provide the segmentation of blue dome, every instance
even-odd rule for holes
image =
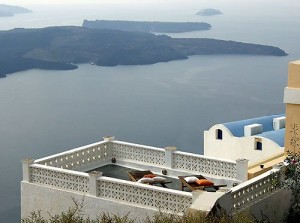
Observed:
[[[280,130],[268,131],[270,132],[265,132],[261,134],[255,135],[258,136],[270,139],[271,140],[278,144],[280,147],[284,147],[285,131],[285,129],[278,129]]]
[[[222,124],[232,133],[233,136],[240,137],[244,137],[244,126],[250,125],[253,124],[261,124],[263,127],[263,132],[260,134],[254,135],[257,136],[267,138],[273,141],[279,145],[280,147],[284,147],[285,132],[285,128],[277,130],[273,130],[273,119],[279,117],[283,117],[286,115],[284,114],[280,114],[278,115],[274,115],[266,116],[255,118],[244,120],[237,121],[225,123]]]
[[[240,137],[244,137],[244,126],[250,125],[253,124],[261,124],[263,127],[263,132],[265,132],[274,131],[273,126],[273,119],[278,117],[282,117],[286,115],[284,114],[277,114],[279,115],[274,115],[266,116],[255,118],[244,120],[237,121],[225,123],[222,124],[234,135],[232,136]]]

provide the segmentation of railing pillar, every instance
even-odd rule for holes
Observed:
[[[102,172],[97,171],[93,171],[89,173],[89,195],[96,196],[97,198],[98,194],[98,183],[97,181],[98,177],[102,176]]]
[[[115,139],[115,137],[113,136],[105,136],[103,137],[104,143],[105,141],[109,152],[109,155],[112,159],[116,157],[113,157],[113,152],[114,154],[113,150],[114,146],[113,148],[113,143],[112,143]]]
[[[243,182],[248,180],[248,161],[250,160],[244,159],[237,159],[236,162],[236,179],[241,181]]]
[[[176,151],[177,148],[175,147],[167,147],[163,148],[165,149],[165,167],[168,168],[172,169],[173,167],[173,152]]]
[[[28,182],[30,182],[30,175],[31,175],[29,166],[34,163],[34,160],[32,159],[28,159],[30,158],[22,160],[22,165],[23,177],[23,181]]]
[[[116,139],[115,138],[114,136],[106,136],[102,138],[104,139],[103,140],[106,142],[110,142]]]

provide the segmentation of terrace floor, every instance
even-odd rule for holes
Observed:
[[[86,172],[97,171],[104,173],[101,175],[108,177],[130,181],[130,179],[127,172],[137,170],[125,167],[112,164],[110,164],[108,165],[102,166],[88,171]],[[179,179],[171,178],[163,175],[159,175],[167,179],[168,181],[172,181],[172,183],[166,184],[167,187],[171,189],[180,190],[181,186]],[[186,191],[189,191],[187,188]]]

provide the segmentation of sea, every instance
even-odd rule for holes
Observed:
[[[96,4],[21,5],[34,12],[0,19],[0,30],[7,30],[15,28],[38,28],[50,26],[58,26],[81,25],[84,19],[92,20],[99,19],[148,21],[209,22],[213,29],[206,31],[200,31],[168,35],[177,38],[209,38],[240,41],[244,42],[271,45],[279,47],[289,53],[286,57],[245,55],[220,55],[192,56],[186,60],[180,60],[149,65],[104,67],[80,63],[78,69],[70,71],[54,71],[34,69],[11,74],[0,80],[0,223],[20,222],[20,182],[22,178],[21,160],[28,158],[35,159],[99,141],[105,136],[112,135],[118,140],[159,147],[174,146],[181,151],[203,154],[203,133],[215,124],[273,114],[284,113],[283,90],[287,84],[288,62],[300,59],[300,3],[296,0],[285,1],[275,0],[247,0],[243,1],[231,0],[224,1],[192,0],[167,0],[163,1],[135,1],[112,3],[108,1],[100,1]],[[223,15],[202,17],[194,14],[204,8],[215,8],[222,11]]]

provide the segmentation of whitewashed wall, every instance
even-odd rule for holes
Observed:
[[[21,202],[22,217],[28,217],[31,211],[42,211],[45,218],[50,217],[44,213],[50,212],[52,216],[68,209],[72,204],[72,197],[77,198],[84,196],[88,205],[99,207],[97,212],[103,211],[115,214],[119,214],[118,208],[123,210],[119,213],[124,215],[130,211],[134,212],[133,217],[138,218],[140,213],[135,211],[144,209],[144,212],[150,214],[161,210],[172,213],[182,214],[191,206],[193,197],[191,193],[134,182],[101,176],[103,175],[99,172],[95,171],[87,173],[38,164],[34,164],[32,160],[23,160],[23,180],[21,183]],[[95,218],[95,214],[85,207],[82,210],[92,217]],[[143,218],[147,217],[143,214]]]
[[[261,140],[263,146],[262,150],[255,150],[255,136],[243,137],[239,138],[232,135],[231,132],[223,125],[219,124],[212,127],[207,131],[204,132],[204,155],[226,159],[235,160],[241,158],[248,159],[250,165],[277,155],[283,154],[284,149],[277,144],[270,140],[266,138],[258,137],[262,139]],[[221,129],[223,133],[223,140],[216,139],[216,133],[217,129]]]
[[[73,207],[74,205],[73,198],[80,203],[83,199],[84,201],[83,212],[86,217],[89,216],[94,220],[100,213],[112,213],[117,215],[124,216],[129,213],[129,217],[132,219],[140,220],[144,219],[147,215],[152,216],[156,212],[154,209],[144,208],[124,203],[116,200],[100,199],[97,197],[90,196],[86,194],[82,194],[55,188],[47,187],[40,185],[25,182],[21,182],[21,203],[22,207],[21,212],[21,217],[23,218],[29,216],[32,211],[42,210],[41,211],[42,216],[49,218],[49,214],[53,215],[58,214],[64,211],[67,211],[69,207]]]

